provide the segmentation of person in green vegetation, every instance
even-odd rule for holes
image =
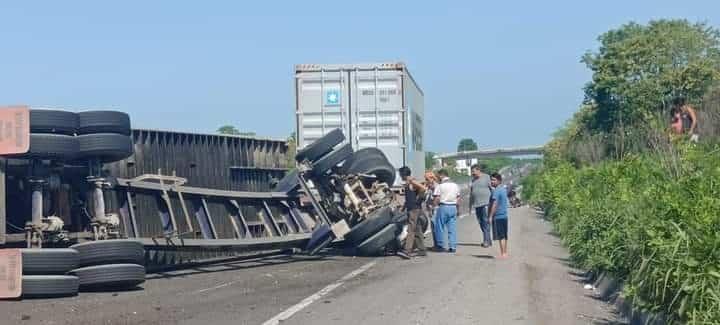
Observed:
[[[694,142],[698,142],[697,125],[697,115],[695,109],[690,105],[686,101],[683,97],[679,97],[674,100],[674,106],[671,111],[671,128],[674,134],[686,134],[690,135],[690,140]]]

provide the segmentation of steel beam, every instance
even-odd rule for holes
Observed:
[[[203,196],[215,196],[236,199],[284,199],[293,198],[286,193],[280,192],[255,192],[233,191],[219,190],[207,188],[184,186],[172,186],[146,181],[136,181],[129,179],[117,178],[117,186],[128,188],[162,191],[181,192],[184,194]]]

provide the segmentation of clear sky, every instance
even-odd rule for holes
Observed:
[[[461,137],[472,137],[482,147],[543,144],[576,109],[582,99],[582,88],[591,73],[578,61],[582,54],[597,47],[597,35],[632,20],[643,23],[656,18],[684,18],[720,26],[720,1],[629,1],[610,0],[598,1],[374,1],[113,1],[5,1],[0,4],[0,104],[24,104],[71,109],[118,109],[130,113],[135,127],[210,132],[227,123],[263,136],[287,137],[294,127],[293,66],[298,63],[344,63],[404,61],[426,94],[426,149],[443,152],[454,150]]]

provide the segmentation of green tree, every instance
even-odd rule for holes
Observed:
[[[218,128],[217,132],[221,134],[228,135],[237,135],[241,136],[252,137],[256,136],[256,133],[251,131],[247,132],[242,132],[234,126],[230,125],[225,125]]]
[[[484,164],[486,167],[485,173],[492,173],[497,172],[504,167],[509,166],[513,164],[513,159],[508,157],[497,157],[493,158],[485,159],[478,161],[479,164]]]
[[[218,128],[217,132],[221,134],[230,135],[240,135],[241,132],[234,126],[230,125],[225,125]]]
[[[592,111],[583,124],[588,130],[608,132],[624,124],[629,126],[646,122],[660,114],[667,116],[667,110],[674,97],[685,97],[692,102],[701,97],[712,83],[720,79],[720,34],[717,29],[710,27],[704,23],[691,23],[686,20],[656,20],[644,25],[630,23],[609,31],[599,37],[600,45],[599,51],[586,53],[582,60],[593,73],[592,81],[585,87],[586,104]]]
[[[476,142],[473,139],[469,138],[463,138],[465,139],[461,139],[457,147],[457,151],[460,152],[467,151],[471,151],[478,150],[478,146]]]

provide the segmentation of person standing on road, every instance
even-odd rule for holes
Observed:
[[[448,252],[452,253],[456,252],[457,244],[457,203],[460,195],[460,191],[458,185],[449,179],[447,171],[441,169],[438,173],[441,183],[437,185],[434,192],[435,202],[437,206],[437,219],[439,227],[436,227],[436,231],[435,235],[437,239],[438,247],[435,248],[440,251],[444,250],[444,230],[447,229],[448,237]]]
[[[434,203],[434,190],[437,184],[437,178],[434,172],[430,171],[426,171],[424,176],[425,182],[427,189],[426,194],[424,200],[424,207],[425,213],[430,224],[429,230],[425,232],[425,235],[428,235],[428,231],[432,233],[433,243],[433,248],[437,248],[437,239],[435,235],[435,228],[437,227],[436,216],[436,206]]]
[[[488,205],[491,197],[490,182],[490,176],[484,173],[485,166],[475,164],[471,168],[471,172],[473,179],[470,188],[469,202],[470,212],[475,211],[475,214],[483,234],[483,242],[480,246],[488,248],[492,245],[491,229],[488,217]]]
[[[509,257],[508,252],[507,240],[508,238],[508,204],[507,189],[502,184],[502,176],[498,173],[493,173],[490,178],[491,180],[491,185],[494,189],[492,193],[492,203],[490,211],[490,223],[494,225],[494,238],[499,241],[500,247],[500,258],[505,258]]]
[[[427,190],[426,186],[414,179],[411,175],[411,171],[409,167],[405,166],[399,169],[399,173],[405,184],[405,201],[404,208],[408,216],[407,222],[408,228],[408,236],[406,237],[404,247],[396,253],[397,255],[405,259],[410,259],[414,248],[417,247],[419,256],[425,256],[426,254],[424,243],[423,229],[419,220],[421,218],[423,198]]]

